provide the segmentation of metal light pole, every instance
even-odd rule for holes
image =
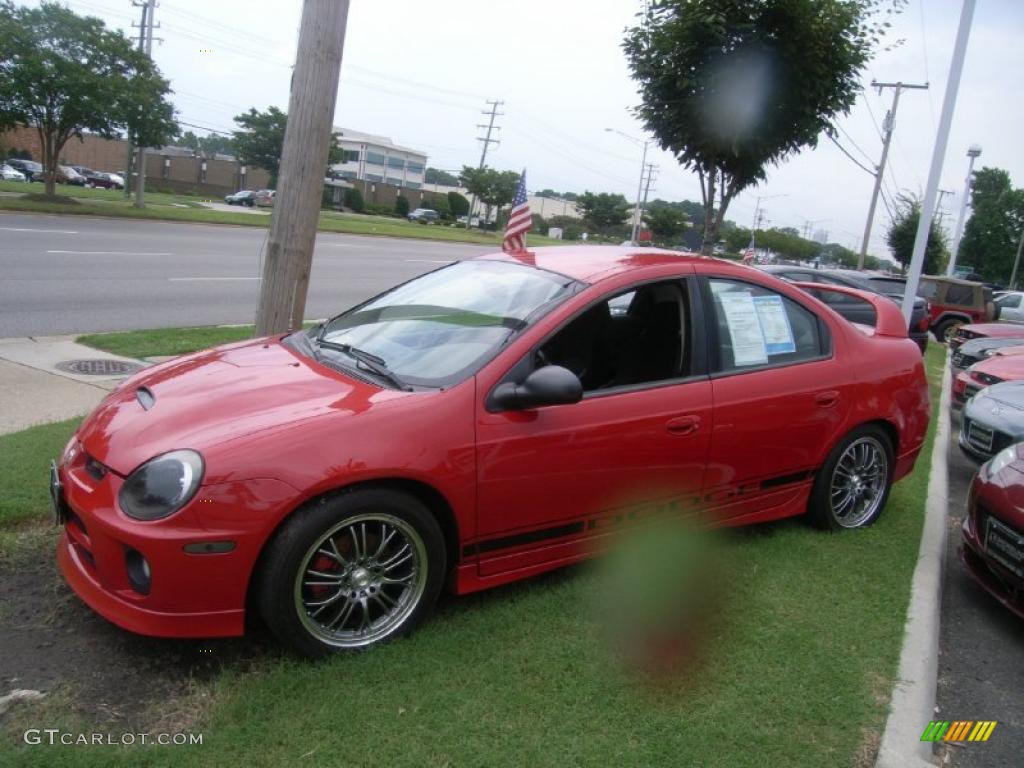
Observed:
[[[606,127],[604,131],[616,133],[636,144],[642,146],[642,154],[640,176],[632,223],[631,237],[630,240],[634,244],[637,240],[638,232],[641,221],[642,213],[642,206],[641,197],[643,188],[646,169],[646,157],[647,151],[650,141],[638,139],[630,135],[616,129]]]
[[[974,161],[981,155],[982,149],[979,144],[972,144],[968,150],[969,163],[958,220],[951,249],[951,255],[947,271],[947,276],[952,276],[955,269],[959,247],[965,224],[966,211],[969,203]]]
[[[947,83],[924,199],[922,204],[902,307],[902,312],[908,323],[912,313],[919,283],[934,210],[935,202],[959,87],[975,6],[977,0],[964,0]]]

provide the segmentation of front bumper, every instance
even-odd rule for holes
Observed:
[[[1009,610],[1024,620],[1024,579],[1013,573],[989,556],[980,540],[977,524],[976,511],[971,509],[962,524],[963,543],[959,549],[959,557],[968,574],[984,589]]]
[[[250,576],[263,544],[296,494],[293,488],[275,480],[261,480],[204,486],[187,506],[164,521],[136,522],[122,513],[116,502],[122,480],[111,472],[99,479],[85,470],[84,454],[58,469],[68,513],[57,549],[58,565],[68,584],[87,605],[112,623],[139,634],[168,637],[205,637],[242,635],[244,628],[245,605]],[[130,574],[129,558],[132,552],[144,557],[150,574],[146,590],[141,590]],[[184,551],[186,546],[209,542],[232,542],[231,551],[199,554]]]

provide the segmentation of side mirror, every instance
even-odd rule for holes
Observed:
[[[547,365],[533,371],[522,383],[506,382],[498,386],[493,392],[492,401],[499,408],[509,410],[528,409],[541,406],[577,403],[582,399],[582,385],[579,379],[572,371],[558,365]]]

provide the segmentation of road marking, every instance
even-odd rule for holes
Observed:
[[[404,259],[405,262],[425,263],[440,264],[449,264],[456,262],[453,260],[442,260],[420,259]]]
[[[46,253],[51,254],[88,255],[119,255],[142,256],[172,256],[173,254],[169,252],[134,252],[112,251],[88,251],[66,250],[47,250]]]
[[[79,234],[78,231],[70,231],[46,229],[20,228],[12,227],[0,227],[0,230],[4,231],[23,232],[32,232],[52,234],[65,234],[74,235]]]
[[[259,280],[259,277],[180,277],[178,278],[168,278],[169,281],[226,281],[249,280]]]

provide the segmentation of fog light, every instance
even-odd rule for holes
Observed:
[[[150,591],[151,579],[151,569],[147,560],[136,550],[129,548],[125,552],[126,567],[130,584],[135,591],[143,595],[148,595]]]

